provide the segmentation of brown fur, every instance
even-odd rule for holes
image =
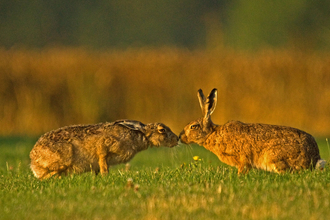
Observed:
[[[198,91],[198,96],[204,117],[189,123],[180,134],[180,140],[184,143],[196,143],[216,154],[221,161],[227,164],[238,168],[238,173],[247,173],[252,167],[256,168],[281,173],[289,170],[293,171],[303,169],[312,168],[316,166],[317,162],[321,160],[318,147],[314,138],[310,134],[294,128],[283,126],[256,123],[252,124],[247,124],[237,121],[231,121],[223,125],[216,125],[211,122],[211,115],[216,107],[217,97],[217,90],[214,88],[206,100],[201,90]]]
[[[159,146],[172,147],[177,145],[178,138],[168,127],[161,123],[153,123],[145,125],[140,122],[131,120],[120,120],[110,123],[102,123],[91,125],[76,125],[64,127],[49,132],[41,136],[30,153],[31,163],[31,168],[35,176],[40,179],[48,178],[54,175],[59,175],[71,173],[81,173],[89,171],[100,172],[103,174],[108,173],[108,166],[127,162],[133,158],[135,154],[150,147],[154,146],[159,147]]]

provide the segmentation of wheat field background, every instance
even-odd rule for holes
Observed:
[[[329,136],[330,126],[330,53],[304,52],[288,49],[266,49],[252,53],[224,49],[215,51],[201,50],[192,51],[175,48],[147,48],[120,50],[98,51],[82,48],[52,47],[38,50],[30,50],[18,48],[0,50],[0,135],[5,136],[12,135],[35,136],[56,128],[71,124],[87,124],[126,118],[139,120],[145,123],[160,121],[168,125],[177,133],[190,121],[202,116],[196,94],[198,89],[202,88],[206,94],[213,88],[218,88],[218,105],[212,120],[217,124],[222,124],[230,120],[240,120],[244,122],[257,122],[287,125],[299,128],[319,137]]]

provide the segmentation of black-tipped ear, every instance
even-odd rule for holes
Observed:
[[[204,107],[206,99],[203,93],[202,89],[199,89],[197,94],[199,102],[203,115],[205,115],[205,111]]]
[[[206,99],[201,89],[198,90],[198,97],[199,101],[202,111],[203,115],[205,119],[209,119],[211,114],[213,113],[216,107],[217,101],[217,90],[215,87],[210,93]]]
[[[134,130],[140,131],[144,133],[145,131],[144,132],[145,125],[142,123],[138,121],[132,120],[117,120],[119,121],[115,121],[114,124],[118,124],[128,128]]]
[[[207,100],[205,104],[205,106],[207,109],[207,115],[204,115],[208,117],[214,112],[214,111],[216,107],[217,101],[217,90],[215,87],[210,93],[207,98]]]
[[[217,89],[213,89],[208,96],[204,104],[204,117],[202,121],[203,125],[203,131],[204,129],[207,133],[209,129],[210,129],[212,124],[213,124],[211,120],[211,115],[214,111],[216,107],[217,101]]]

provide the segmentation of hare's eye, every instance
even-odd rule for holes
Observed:
[[[163,128],[162,128],[158,130],[160,133],[165,133],[165,129]]]
[[[197,124],[193,125],[192,126],[191,124],[190,129],[196,129],[200,126]]]

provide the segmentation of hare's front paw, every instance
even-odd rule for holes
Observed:
[[[239,175],[243,174],[247,174],[250,170],[252,168],[251,165],[249,165],[243,164],[245,165],[238,166],[238,173]]]
[[[99,159],[100,172],[102,176],[108,174],[108,167],[105,157],[104,159],[103,157]]]

